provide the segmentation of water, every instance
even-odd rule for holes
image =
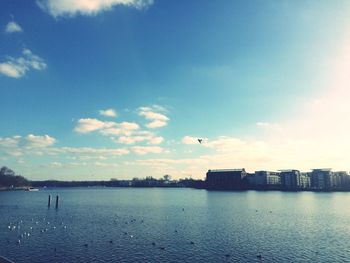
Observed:
[[[350,193],[321,193],[303,192],[299,193],[273,192],[212,192],[204,190],[184,189],[84,188],[72,189],[49,189],[36,192],[0,192],[0,254],[18,262],[292,262],[345,262],[350,260]],[[47,194],[60,195],[59,209],[47,208]]]

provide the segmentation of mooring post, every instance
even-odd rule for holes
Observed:
[[[56,210],[58,207],[59,196],[57,194],[56,199]]]
[[[49,195],[48,198],[48,207],[50,207],[51,201],[51,195]]]

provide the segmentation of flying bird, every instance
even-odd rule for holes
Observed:
[[[200,139],[199,137],[198,141],[201,145],[203,139]]]

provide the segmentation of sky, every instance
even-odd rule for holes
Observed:
[[[204,178],[208,169],[246,168],[249,173],[258,170],[298,169],[304,172],[314,168],[332,168],[336,170],[350,170],[350,73],[350,1],[248,0],[240,1],[180,0],[2,0],[0,4],[0,123],[0,166],[4,165],[32,180],[98,180],[142,178],[148,176],[159,178],[166,174],[175,178]]]

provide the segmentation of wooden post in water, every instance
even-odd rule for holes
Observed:
[[[56,210],[58,207],[59,196],[57,194],[56,199]]]
[[[48,198],[48,207],[50,207],[51,201],[51,195],[49,195]]]

